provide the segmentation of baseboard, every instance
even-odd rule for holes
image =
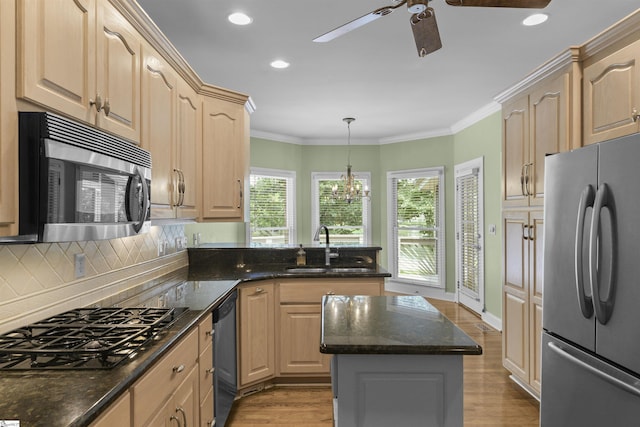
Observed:
[[[447,301],[455,302],[456,294],[447,292],[444,289],[427,287],[426,286],[414,285],[386,280],[385,283],[385,291],[395,293],[410,295],[415,295]]]
[[[513,375],[511,375],[508,377],[525,391],[532,397],[539,402],[540,402],[540,396],[529,386],[520,380],[520,379]]]
[[[502,320],[496,316],[491,313],[485,311],[482,315],[482,320],[489,325],[495,329],[501,332],[502,332]]]

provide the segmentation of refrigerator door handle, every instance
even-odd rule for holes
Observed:
[[[590,373],[611,384],[618,388],[623,390],[640,398],[640,382],[636,381],[629,383],[608,374],[603,370],[601,370],[582,360],[578,356],[571,354],[565,349],[552,342],[548,342],[547,344],[550,349],[559,356],[572,363],[581,367]]]
[[[583,316],[588,319],[593,315],[593,305],[592,298],[585,293],[584,278],[583,253],[584,243],[584,230],[586,213],[588,208],[593,206],[595,196],[593,187],[589,185],[583,189],[580,199],[578,209],[576,224],[574,256],[575,282],[579,306]]]
[[[596,317],[601,324],[605,325],[608,321],[611,315],[613,307],[615,259],[615,252],[616,248],[615,239],[615,231],[613,213],[609,216],[611,220],[610,228],[611,232],[606,236],[600,236],[601,226],[601,213],[604,208],[612,211],[609,201],[609,188],[605,182],[599,186],[596,194],[591,222],[589,241],[589,280]],[[608,239],[607,244],[610,249],[607,253],[609,265],[609,273],[604,287],[610,291],[607,300],[602,300],[600,293],[601,287],[599,272],[602,266],[600,256],[606,251],[600,251],[598,247],[603,246],[604,239]]]

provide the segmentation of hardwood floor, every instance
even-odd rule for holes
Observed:
[[[464,427],[482,426],[501,427],[533,427],[539,425],[539,403],[511,381],[501,363],[501,334],[482,323],[478,317],[466,309],[454,303],[435,300],[428,300],[438,309],[483,347],[483,356],[464,356]],[[325,427],[332,425],[332,402],[331,389],[327,386],[305,387],[288,387],[271,388],[236,401],[226,425],[232,427],[255,427],[267,424],[277,426]],[[482,328],[477,325],[487,326]]]

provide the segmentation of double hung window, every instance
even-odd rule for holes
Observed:
[[[296,243],[295,189],[295,172],[269,169],[252,168],[250,176],[250,228],[249,239],[252,244],[291,244]]]

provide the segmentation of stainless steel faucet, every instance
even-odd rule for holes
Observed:
[[[313,240],[315,241],[319,241],[320,231],[324,229],[326,237],[325,244],[325,266],[330,266],[330,258],[338,258],[338,253],[332,253],[330,249],[330,245],[329,230],[327,226],[321,224],[316,231]]]

